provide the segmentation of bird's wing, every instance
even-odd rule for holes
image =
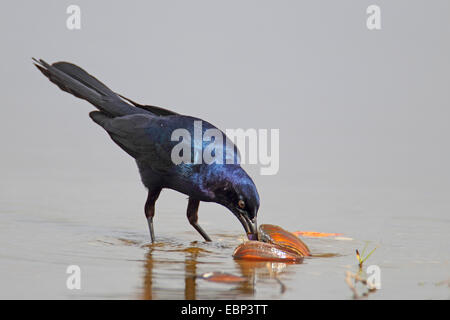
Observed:
[[[193,166],[206,163],[203,158],[203,152],[211,142],[202,140],[205,130],[212,129],[217,129],[217,132],[223,135],[223,163],[230,163],[226,160],[233,159],[239,163],[239,153],[235,145],[228,139],[224,133],[212,125],[205,121],[188,116],[177,115],[160,117],[146,114],[137,114],[120,117],[111,118],[101,112],[95,111],[90,113],[91,118],[105,129],[116,143],[125,151],[136,159],[148,165],[155,171],[162,174],[171,172],[176,165],[171,156],[175,146],[182,147],[183,149],[188,148],[191,152],[190,162],[183,165],[186,169]],[[172,133],[178,129],[182,129],[187,131],[190,139],[186,139],[177,137],[172,140]],[[202,128],[200,137],[195,137],[194,123],[201,120]],[[193,141],[197,138],[201,138],[201,142]]]
[[[178,113],[172,111],[161,107],[149,105],[143,105],[136,102],[119,94],[117,94],[119,97],[134,105],[134,106],[144,110],[149,111],[154,114],[159,116],[178,115]]]
[[[105,129],[114,141],[125,151],[137,160],[145,163],[149,166],[156,172],[163,174],[168,172],[175,166],[170,157],[173,146],[176,142],[171,142],[171,132],[166,127],[165,117],[161,117],[144,114],[137,114],[120,117],[111,118],[101,112],[95,111],[90,113],[91,118]]]

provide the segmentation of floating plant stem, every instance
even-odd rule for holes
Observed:
[[[363,257],[368,245],[368,242],[366,242],[366,243],[361,254],[359,252],[357,248],[356,251],[356,257],[358,261],[359,267],[361,269],[363,265],[363,264],[373,253],[378,247],[376,247],[364,257]]]

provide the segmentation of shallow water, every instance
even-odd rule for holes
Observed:
[[[384,1],[382,12],[383,30],[369,32],[365,26],[367,3],[351,1],[292,1],[283,5],[273,1],[227,1],[220,5],[207,1],[143,1],[138,5],[106,1],[77,1],[82,9],[82,30],[66,30],[66,5],[51,1],[11,1],[0,11],[3,48],[0,70],[2,93],[2,113],[0,120],[0,298],[113,299],[127,298],[180,299],[190,298],[307,299],[352,299],[352,293],[345,281],[346,271],[358,272],[355,250],[378,248],[363,266],[379,265],[382,285],[369,299],[450,299],[450,214],[449,84],[450,57],[449,1],[408,1],[407,7],[398,1]],[[143,210],[146,195],[133,161],[86,115],[95,108],[50,84],[31,64],[31,56],[54,62],[64,60],[78,64],[114,90],[140,103],[160,105],[180,113],[200,117],[224,129],[280,129],[280,170],[275,176],[262,176],[258,165],[245,167],[257,185],[261,200],[258,223],[276,224],[286,229],[338,233],[353,240],[304,238],[315,256],[297,265],[250,264],[233,260],[232,253],[244,235],[241,225],[223,206],[200,203],[199,223],[215,242],[205,243],[186,221],[186,196],[164,190],[156,205],[155,228],[157,243],[151,246]],[[194,276],[216,271],[223,271],[248,278],[244,284],[215,284]],[[81,290],[69,290],[66,286],[68,265],[81,267]]]
[[[363,267],[373,264],[379,265],[381,272],[381,289],[370,295],[369,299],[411,298],[416,299],[448,299],[450,294],[448,282],[450,274],[448,244],[449,219],[445,218],[408,216],[386,216],[382,218],[369,212],[362,218],[356,218],[354,212],[346,211],[316,217],[306,215],[301,219],[287,210],[276,219],[260,212],[260,223],[277,223],[291,231],[310,229],[316,224],[315,231],[344,233],[341,237],[321,238],[302,238],[315,256],[304,259],[303,264],[259,263],[233,260],[232,251],[245,239],[240,224],[221,207],[210,204],[202,205],[200,211],[200,223],[215,241],[205,243],[188,223],[184,213],[169,208],[182,208],[186,202],[185,197],[174,192],[169,192],[159,200],[155,222],[157,244],[150,243],[141,203],[137,199],[145,200],[145,190],[140,190],[138,195],[106,198],[105,194],[118,194],[117,185],[92,181],[78,173],[68,174],[68,179],[79,188],[58,177],[39,179],[42,173],[36,172],[37,178],[26,186],[11,178],[2,191],[7,196],[0,204],[0,298],[113,299],[304,299],[322,298],[351,299],[352,293],[344,280],[346,271],[358,272],[355,249],[362,250],[366,243],[369,250],[378,247]],[[203,273],[221,271],[245,277],[246,282],[235,284],[210,282],[200,278]],[[69,290],[66,286],[68,265],[78,265],[81,269],[81,290]],[[136,181],[130,178],[123,181],[119,188],[138,188]],[[359,293],[367,290],[362,286],[358,286]],[[40,190],[29,185],[40,185]]]

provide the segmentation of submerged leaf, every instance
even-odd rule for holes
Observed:
[[[297,236],[314,237],[324,237],[339,236],[343,234],[339,233],[325,233],[313,231],[296,231],[291,233]]]

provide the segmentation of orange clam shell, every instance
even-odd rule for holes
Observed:
[[[260,232],[260,236],[262,240],[270,243],[279,245],[297,253],[302,256],[310,256],[311,254],[309,249],[306,244],[301,241],[295,234],[289,232],[278,226],[269,224],[264,224],[259,227]]]
[[[248,241],[243,243],[236,248],[232,256],[236,259],[242,259],[260,261],[270,261],[289,262],[293,262],[298,263],[303,261],[303,256],[299,254],[281,246],[277,244],[263,242],[257,241]]]

